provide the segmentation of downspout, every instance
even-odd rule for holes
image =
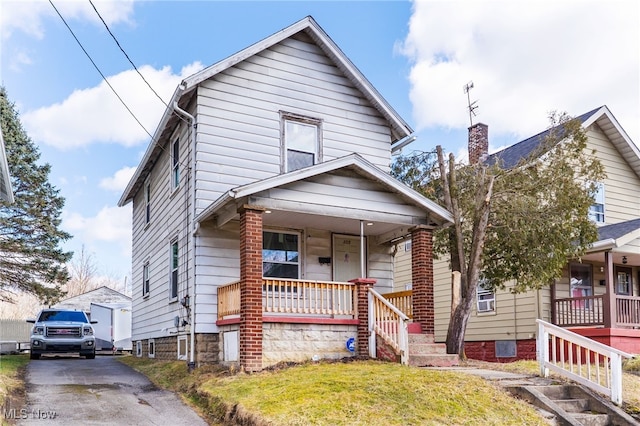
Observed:
[[[193,280],[193,293],[190,299],[190,341],[189,370],[195,368],[195,326],[196,288],[196,263],[195,259],[196,247],[196,236],[199,229],[199,222],[196,222],[191,237],[191,268]],[[195,218],[196,184],[195,181],[196,157],[196,137],[197,123],[195,117],[186,111],[180,108],[176,99],[173,105],[174,110],[181,115],[187,118],[191,122],[192,130],[191,134],[192,136],[191,146],[192,152],[191,177],[191,184],[193,187],[192,198],[193,218]],[[187,88],[183,81],[179,87],[182,92]]]

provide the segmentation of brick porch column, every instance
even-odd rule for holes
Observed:
[[[356,285],[356,310],[359,322],[357,327],[356,354],[359,356],[369,356],[369,332],[368,325],[369,317],[368,294],[368,289],[372,287],[376,283],[376,279],[362,278],[358,278],[348,281]]]
[[[414,321],[422,325],[423,334],[434,334],[435,330],[434,317],[434,287],[433,264],[433,252],[432,229],[424,225],[419,225],[410,229],[412,241],[411,245],[412,265],[413,310]]]
[[[262,218],[263,209],[246,205],[239,209],[240,217],[240,305],[241,312],[240,317],[240,367],[249,372],[262,370],[262,344],[263,334],[262,311],[262,249],[263,241]]]

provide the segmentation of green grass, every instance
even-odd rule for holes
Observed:
[[[159,386],[161,382],[169,384],[171,389],[181,392],[188,400],[199,405],[212,422],[219,421],[226,415],[238,418],[257,419],[276,425],[442,425],[510,425],[515,424],[542,425],[547,424],[532,407],[511,397],[502,389],[478,377],[452,372],[421,369],[374,361],[363,361],[344,363],[312,363],[253,374],[230,374],[212,370],[196,371],[190,375],[176,364],[184,366],[183,362],[155,362],[156,366],[148,366],[149,361],[130,357],[122,360],[150,376]],[[180,379],[174,376],[172,380],[165,379],[177,370],[186,374]]]
[[[24,385],[21,375],[21,370],[29,361],[29,355],[2,355],[0,358],[0,410],[4,413],[3,409],[8,407],[10,405],[8,399],[9,396],[22,395],[22,392]],[[0,419],[0,423],[5,425],[6,423],[3,415]]]

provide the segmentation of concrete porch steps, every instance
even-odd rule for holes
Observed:
[[[425,334],[409,333],[409,365],[421,367],[429,366],[438,367],[449,367],[458,365],[458,354],[446,354],[446,345],[441,343],[434,343],[434,335]]]
[[[633,418],[607,400],[585,388],[577,385],[550,385],[546,386],[518,386],[508,388],[511,392],[537,406],[552,413],[556,416],[558,424],[569,425],[601,426],[618,425],[639,425]]]

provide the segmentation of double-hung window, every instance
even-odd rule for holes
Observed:
[[[177,299],[178,293],[178,257],[179,253],[178,248],[178,243],[177,238],[171,242],[170,247],[170,262],[169,299],[173,300]]]
[[[282,168],[283,172],[289,172],[310,166],[318,163],[322,161],[321,138],[321,124],[320,120],[289,114],[282,114]]]
[[[300,275],[299,234],[295,233],[290,233],[270,231],[265,231],[263,234],[263,248],[262,252],[263,260],[263,277],[298,279]]]
[[[486,280],[480,280],[476,288],[477,306],[477,313],[495,312],[495,292],[488,284]]]
[[[144,185],[144,189],[145,211],[145,224],[148,224],[150,222],[150,218],[151,196],[151,186],[149,181],[146,181]]]
[[[142,294],[143,298],[148,296],[150,291],[149,272],[149,264],[148,262],[143,265],[143,275],[142,290]]]
[[[601,181],[596,184],[596,191],[594,194],[594,202],[591,206],[589,210],[589,218],[593,221],[597,223],[605,223],[605,196],[604,185]]]
[[[172,189],[177,189],[180,183],[179,152],[180,148],[179,147],[179,138],[176,138],[172,145],[172,171],[171,175],[172,185]]]

